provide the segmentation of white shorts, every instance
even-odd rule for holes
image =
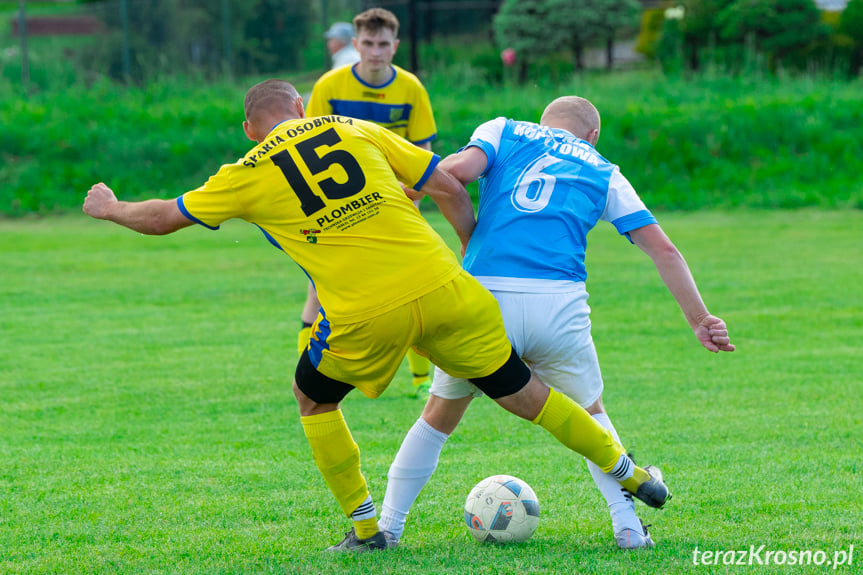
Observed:
[[[517,353],[545,384],[568,396],[585,408],[596,402],[602,396],[603,384],[600,369],[590,330],[588,296],[582,284],[576,284],[580,289],[565,293],[526,293],[491,290],[500,306],[508,337]],[[472,395],[477,398],[483,393],[467,380],[456,378],[436,368],[430,393],[445,399],[457,399]]]

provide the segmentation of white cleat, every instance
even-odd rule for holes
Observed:
[[[630,549],[649,548],[655,546],[649,534],[647,527],[642,524],[642,529],[643,533],[639,533],[637,530],[628,528],[623,529],[615,534],[615,540],[619,548],[624,549]]]
[[[399,539],[395,538],[395,536],[392,532],[388,531],[384,531],[385,536],[388,549],[394,549],[398,547],[399,543]]]

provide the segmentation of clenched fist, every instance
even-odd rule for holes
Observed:
[[[118,201],[113,191],[106,185],[100,182],[91,187],[83,204],[83,212],[90,216],[99,219],[108,219],[110,209],[118,203]]]

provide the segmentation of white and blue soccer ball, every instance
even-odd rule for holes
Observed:
[[[539,518],[539,505],[535,492],[527,483],[515,477],[507,475],[495,475],[482,480],[470,491],[465,503],[465,521],[472,536],[479,541],[500,543],[521,542],[528,540],[537,529]]]

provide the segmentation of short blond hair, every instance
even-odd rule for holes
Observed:
[[[299,94],[293,85],[287,81],[276,79],[268,79],[251,87],[245,96],[244,109],[246,120],[253,122],[255,116],[264,113],[290,114],[295,107]]]
[[[353,22],[355,33],[357,36],[363,29],[372,34],[376,33],[382,29],[390,29],[395,37],[398,37],[399,25],[399,21],[393,13],[383,8],[372,8],[361,13],[354,17]]]
[[[565,128],[577,137],[584,139],[594,130],[600,131],[600,115],[595,106],[587,99],[576,96],[564,96],[553,100],[545,109],[541,117],[540,123],[544,125],[552,124],[556,127]]]

